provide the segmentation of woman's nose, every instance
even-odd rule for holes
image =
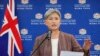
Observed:
[[[54,23],[57,21],[54,19],[51,21]]]

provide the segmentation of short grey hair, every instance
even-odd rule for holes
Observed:
[[[44,16],[45,21],[51,14],[56,13],[58,14],[61,19],[61,14],[59,10],[55,9],[50,9],[48,10],[47,10]]]

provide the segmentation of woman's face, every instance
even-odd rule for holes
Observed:
[[[55,30],[59,29],[60,26],[60,22],[61,20],[58,14],[56,13],[54,13],[49,16],[48,17],[45,21],[45,25],[51,30]]]

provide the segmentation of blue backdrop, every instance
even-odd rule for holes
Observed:
[[[48,31],[47,27],[44,24],[44,15],[45,11],[46,11],[51,8],[51,9],[54,8],[60,10],[62,15],[61,20],[62,18],[61,27],[60,25],[60,30],[67,33],[73,34],[77,40],[80,44],[80,45],[84,45],[83,44],[84,39],[90,39],[93,43],[93,44],[90,51],[91,56],[100,56],[100,34],[99,36],[100,32],[100,0],[15,0],[16,5],[15,3],[16,8],[15,6],[16,16],[18,17],[19,23],[19,27],[20,31],[23,44],[24,51],[23,52],[21,55],[17,53],[16,48],[15,49],[15,56],[22,56],[20,55],[28,56],[30,55],[30,51],[31,52],[34,45],[34,41],[36,37],[37,36],[38,36]],[[6,34],[0,38],[0,56],[9,56],[7,55],[8,39],[8,34]],[[6,5],[8,2],[8,0],[0,0],[0,29],[3,23],[4,13],[6,6]]]

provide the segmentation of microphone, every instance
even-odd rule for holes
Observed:
[[[31,54],[31,56],[37,51],[47,38],[49,41],[51,38],[52,31],[49,30],[46,36],[39,45]]]
[[[49,41],[51,38],[52,31],[49,30],[46,37]]]

